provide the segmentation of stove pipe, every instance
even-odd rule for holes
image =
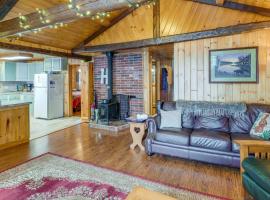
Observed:
[[[112,100],[113,94],[113,52],[106,52],[108,67],[108,79],[107,94],[107,98],[110,102]]]

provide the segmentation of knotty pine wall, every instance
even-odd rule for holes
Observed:
[[[258,103],[263,103],[270,104],[270,30],[265,29],[242,34],[194,41],[174,44],[174,99],[215,101],[226,102],[236,102],[240,101]],[[259,61],[259,84],[209,84],[209,49],[216,49],[232,48],[243,47],[252,47],[257,45],[259,48],[259,53],[258,57]]]

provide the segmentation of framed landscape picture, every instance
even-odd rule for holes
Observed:
[[[209,78],[209,82],[212,83],[258,83],[258,47],[251,47],[247,48],[227,49],[214,50],[210,50],[209,55],[209,63],[210,61],[209,68],[210,66],[209,73],[210,71]]]

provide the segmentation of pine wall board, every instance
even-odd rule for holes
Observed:
[[[237,102],[242,101],[250,103],[261,103],[270,104],[270,38],[269,40],[270,30],[265,29],[247,33],[229,36],[179,43],[174,43],[174,99],[215,101],[222,102]],[[220,49],[244,47],[253,47],[258,45],[259,49],[258,62],[259,60],[259,83],[257,84],[236,83],[218,84],[209,83],[209,50],[214,49]]]

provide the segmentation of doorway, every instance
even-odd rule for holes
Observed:
[[[150,90],[150,97],[151,101],[150,106],[151,114],[155,114],[157,111],[157,101],[173,101],[173,87],[174,89],[173,82],[173,44],[169,44],[167,45],[157,46],[149,48],[150,64],[151,73],[150,74],[150,81],[151,85]]]
[[[81,115],[81,93],[82,79],[82,75],[81,66],[79,65],[70,65],[71,81],[71,95],[72,103],[71,101],[72,107],[72,116],[76,116],[80,117]]]

